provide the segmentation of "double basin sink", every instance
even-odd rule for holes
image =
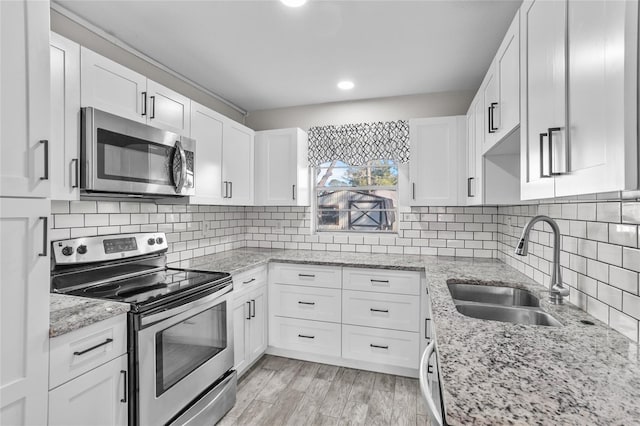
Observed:
[[[502,286],[472,284],[457,282],[449,282],[448,286],[457,310],[462,314],[474,318],[529,325],[552,326],[561,326],[562,324],[553,317],[541,309],[539,299],[527,290]]]

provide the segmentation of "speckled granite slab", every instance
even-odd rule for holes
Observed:
[[[51,338],[59,336],[92,324],[127,312],[129,311],[129,304],[116,302],[103,301],[94,299],[51,293],[50,296],[50,326],[49,335]]]
[[[637,345],[571,304],[557,306],[546,303],[544,288],[509,266],[495,260],[359,254],[353,253],[251,249],[243,249],[181,262],[179,266],[236,273],[270,261],[362,267],[425,270],[431,298],[447,422],[454,425],[551,424],[574,425],[621,425],[640,424],[640,365]],[[449,280],[458,280],[481,285],[504,285],[528,289],[541,298],[541,307],[562,323],[562,327],[531,326],[476,319],[462,315],[456,309],[447,286]],[[581,320],[593,321],[594,325],[584,325]]]

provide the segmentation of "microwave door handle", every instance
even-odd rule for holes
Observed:
[[[176,193],[180,194],[185,186],[187,174],[187,166],[186,155],[184,150],[180,141],[176,141],[174,154],[173,161],[173,175]],[[180,166],[178,171],[176,166]],[[179,164],[175,163],[179,162]]]

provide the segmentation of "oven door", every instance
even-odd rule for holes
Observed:
[[[189,405],[203,392],[233,367],[233,337],[230,286],[225,289],[226,294],[214,293],[188,304],[140,318],[141,328],[137,334],[138,357],[137,362],[138,379],[137,416],[139,425],[157,425],[164,424]]]
[[[82,108],[81,188],[86,192],[100,192],[165,195],[194,195],[194,167],[195,141],[171,132],[165,131],[91,108]]]

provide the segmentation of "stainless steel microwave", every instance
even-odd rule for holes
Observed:
[[[181,196],[194,195],[195,187],[194,167],[195,163],[195,140],[127,119],[89,107],[81,108],[81,151],[80,184],[82,192],[88,195],[107,194],[131,194],[152,197]]]

